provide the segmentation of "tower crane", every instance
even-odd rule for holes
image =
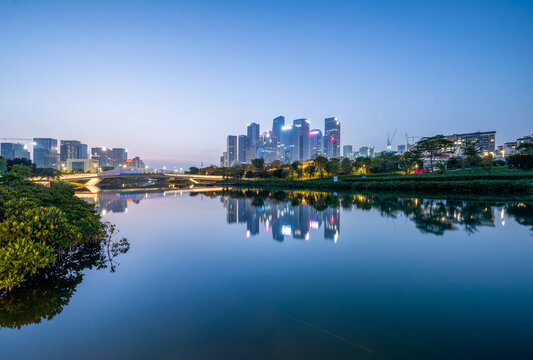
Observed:
[[[392,137],[390,137],[390,133],[387,133],[387,151],[392,151],[392,142],[396,134],[397,130],[396,128],[393,133]]]

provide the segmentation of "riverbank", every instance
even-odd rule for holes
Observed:
[[[334,191],[382,191],[408,194],[419,193],[438,195],[472,195],[495,196],[520,195],[527,196],[533,194],[533,174],[521,175],[459,175],[455,176],[451,175],[409,176],[377,176],[373,177],[353,176],[339,177],[337,181],[332,178],[327,178],[307,180],[292,180],[272,179],[250,180],[237,179],[220,182],[226,186],[262,188],[269,189],[325,190]]]
[[[112,226],[101,222],[100,216],[96,212],[93,206],[76,197],[71,186],[51,181],[50,187],[35,184],[16,175],[7,174],[0,177],[0,293],[8,292],[17,287],[38,270],[46,267],[52,264],[62,257],[65,252],[73,250],[77,245],[91,242],[96,243],[103,241],[108,237],[109,230],[113,231]]]

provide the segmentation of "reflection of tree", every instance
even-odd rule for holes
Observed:
[[[238,198],[251,198],[253,206],[262,206],[267,199],[275,203],[289,203],[293,206],[304,205],[309,205],[318,211],[323,211],[329,208],[335,208],[341,206],[345,209],[353,208],[366,211],[374,209],[380,212],[381,216],[396,218],[402,214],[413,221],[415,225],[421,232],[442,235],[447,231],[457,229],[456,225],[461,225],[467,233],[476,232],[479,226],[494,226],[494,206],[506,206],[509,215],[514,216],[519,224],[533,227],[533,204],[507,204],[503,202],[491,202],[470,200],[466,201],[450,200],[438,200],[418,198],[403,198],[391,195],[379,195],[369,196],[358,194],[339,194],[311,191],[256,190],[250,189],[243,190],[235,189],[227,189],[216,194]]]
[[[515,218],[518,223],[525,226],[530,226],[530,228],[533,232],[533,204],[517,203],[519,204],[512,204],[507,207],[507,213]]]
[[[66,253],[58,260],[49,266],[40,269],[13,291],[0,296],[0,327],[17,328],[35,323],[40,323],[43,319],[50,320],[62,312],[64,307],[67,306],[77,287],[83,280],[83,271],[87,269],[98,268],[96,269],[109,268],[114,273],[117,264],[114,258],[118,255],[128,251],[129,245],[126,239],[122,239],[116,242],[112,240],[113,228],[104,241],[95,243],[85,243]]]

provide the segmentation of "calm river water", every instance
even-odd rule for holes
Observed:
[[[77,271],[55,268],[0,303],[0,359],[426,359],[533,359],[533,204],[525,202],[490,202],[314,193],[241,191],[198,193],[173,191],[164,193],[107,193],[79,195],[96,204],[104,219],[113,223],[130,243],[129,251],[107,253],[107,260],[97,262],[94,251],[79,255]]]

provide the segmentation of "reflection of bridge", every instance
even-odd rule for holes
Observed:
[[[201,181],[214,181],[223,180],[223,176],[211,175],[188,174],[176,173],[153,173],[139,172],[134,169],[115,169],[117,170],[112,170],[96,173],[68,174],[60,176],[60,180],[71,182],[85,182],[86,180],[85,186],[94,186],[104,179],[108,178],[131,177],[162,178],[175,178],[188,180],[197,185]]]

